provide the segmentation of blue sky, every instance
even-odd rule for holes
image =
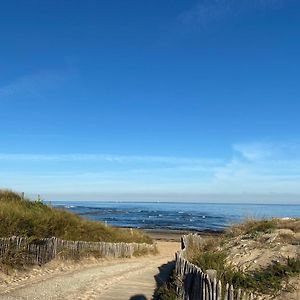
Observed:
[[[0,5],[0,186],[28,193],[39,193],[48,199],[152,200],[229,201],[300,202],[300,83],[300,2],[295,0],[226,0],[146,1],[142,0],[88,1],[8,1]]]

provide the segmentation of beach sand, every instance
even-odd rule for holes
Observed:
[[[96,260],[94,259],[73,263],[62,261],[53,261],[41,267],[35,266],[31,272],[20,274],[14,278],[7,278],[0,286],[0,299],[21,299],[50,299],[76,299],[127,300],[138,295],[143,295],[145,299],[150,300],[155,292],[159,284],[165,281],[169,271],[174,263],[175,253],[180,247],[180,243],[169,241],[157,241],[159,253],[155,256],[151,255],[124,259],[104,259]]]
[[[144,229],[143,231],[154,240],[159,241],[174,241],[178,242],[180,241],[182,236],[188,234],[192,233],[193,234],[198,234],[204,237],[214,237],[218,236],[223,233],[221,232],[207,231],[202,231],[174,230],[154,229]]]

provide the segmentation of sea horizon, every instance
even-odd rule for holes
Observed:
[[[50,202],[52,206],[68,210],[83,217],[91,220],[103,222],[113,226],[122,227],[128,227],[142,229],[179,230],[202,231],[221,231],[233,224],[239,223],[247,219],[293,218],[300,218],[300,204],[267,204],[257,203],[253,204],[241,203],[211,203],[171,202],[157,202],[101,201],[69,201],[58,200]]]
[[[171,204],[175,203],[182,204],[200,204],[221,205],[271,205],[296,206],[300,206],[300,203],[281,203],[277,202],[273,203],[263,202],[264,203],[250,202],[220,202],[192,201],[183,201],[185,200],[179,201],[162,201],[158,200],[156,201],[138,200],[140,201],[132,200],[80,200],[74,200],[70,199],[72,200],[44,200],[45,203],[64,202],[76,202],[85,203],[83,202],[92,203],[129,203],[133,204],[138,203],[152,203]]]

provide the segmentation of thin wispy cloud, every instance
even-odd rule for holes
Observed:
[[[10,99],[14,97],[20,97],[25,98],[29,97],[34,98],[44,98],[43,92],[51,89],[56,88],[67,80],[72,75],[73,71],[69,70],[46,70],[48,71],[43,71],[32,74],[22,76],[18,78],[7,84],[0,86],[0,100]]]
[[[285,1],[283,0],[199,0],[196,5],[195,5],[188,10],[179,15],[178,19],[182,23],[187,25],[196,26],[199,28],[206,28],[214,23],[216,23],[225,19],[229,19],[241,16],[244,13],[250,10],[257,9],[278,9],[282,7],[287,3],[291,1],[287,0]]]
[[[251,160],[296,160],[300,159],[300,142],[296,141],[287,141],[283,142],[264,142],[242,143],[234,144],[233,149],[243,157],[246,159]]]
[[[233,145],[233,149],[243,156],[245,159],[252,160],[259,160],[268,158],[272,157],[277,150],[273,145],[266,143],[253,143],[251,144],[237,144]]]
[[[222,161],[217,159],[210,159],[192,158],[184,157],[162,156],[150,156],[146,155],[142,156],[134,155],[123,155],[101,154],[12,154],[0,153],[0,161],[65,161],[98,161],[119,163],[142,162],[155,162],[159,163],[180,164],[213,164]]]
[[[242,193],[246,192],[255,193],[300,193],[300,157],[299,155],[300,145],[299,141],[281,141],[277,142],[264,142],[238,143],[233,145],[233,158],[221,167],[216,169],[214,176],[213,185],[217,187],[220,191],[231,190]]]
[[[257,164],[244,163],[240,161],[231,161],[225,166],[218,169],[214,176],[215,177],[210,186],[210,190],[214,187],[220,192],[226,193],[233,191],[236,193],[284,193],[288,194],[291,193],[300,194],[300,174],[299,170],[300,162],[299,160],[295,166],[290,166],[288,171],[283,167],[277,166],[272,163],[264,163],[263,165]]]
[[[159,156],[135,155],[89,154],[0,154],[0,164],[1,168],[0,179],[2,186],[11,187],[30,192],[35,190],[34,186],[38,185],[39,189],[48,193],[52,191],[66,193],[71,192],[86,193],[90,192],[99,193],[179,193],[208,194],[212,193],[227,194],[296,194],[300,194],[300,142],[296,141],[262,142],[236,143],[232,146],[232,158],[225,160],[215,158]],[[33,166],[39,166],[36,170]]]

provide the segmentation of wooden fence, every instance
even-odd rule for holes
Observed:
[[[23,261],[25,260],[29,264],[44,264],[57,257],[63,257],[77,258],[83,255],[94,254],[98,257],[112,257],[116,258],[127,257],[131,257],[135,254],[141,253],[146,254],[155,252],[156,245],[133,243],[118,243],[96,242],[74,241],[61,240],[55,237],[32,241],[26,238],[18,237],[11,237],[9,238],[0,238],[0,261],[4,261],[8,258],[19,256],[23,254]]]
[[[256,299],[253,294],[244,292],[240,289],[236,289],[231,285],[227,284],[225,287],[215,278],[211,278],[198,267],[188,261],[188,257],[189,251],[194,251],[198,249],[203,241],[199,235],[191,234],[182,237],[182,249],[176,253],[176,268],[175,266],[177,291],[179,299],[190,300],[252,300]]]

